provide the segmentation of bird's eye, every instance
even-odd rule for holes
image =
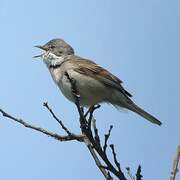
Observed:
[[[54,49],[55,47],[56,46],[52,45],[51,44],[50,49]]]

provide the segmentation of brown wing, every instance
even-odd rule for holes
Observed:
[[[81,57],[77,57],[72,60],[72,64],[75,60],[77,65],[78,63],[78,67],[74,69],[76,72],[89,76],[93,78],[96,77],[100,82],[104,83],[104,84],[109,86],[115,88],[125,95],[131,97],[133,96],[129,93],[129,92],[124,89],[122,85],[121,86],[122,81],[118,78],[105,69],[101,67],[92,61],[85,59],[79,58]]]

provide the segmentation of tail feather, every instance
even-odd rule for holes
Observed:
[[[160,122],[162,121],[160,121],[156,118],[147,112],[145,111],[134,103],[130,104],[128,104],[128,106],[126,108],[138,114],[143,117],[147,120],[151,122],[152,123],[159,125],[163,124]]]

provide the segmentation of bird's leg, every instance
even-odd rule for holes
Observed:
[[[89,113],[90,113],[94,106],[94,104],[92,107],[91,105],[85,114],[84,117],[86,118]]]
[[[87,112],[89,113],[89,118],[88,118],[88,129],[91,129],[91,123],[93,119],[93,114],[96,109],[100,108],[100,105],[98,104],[97,105],[94,105],[89,108]],[[88,111],[89,111],[89,112]]]

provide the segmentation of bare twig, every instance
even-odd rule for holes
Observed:
[[[107,134],[105,134],[105,140],[103,148],[104,153],[106,154],[107,144],[109,138],[111,133],[111,131],[113,127],[112,125],[111,125]]]
[[[95,140],[100,147],[101,145],[100,138],[98,132],[98,130],[96,126],[96,121],[93,117],[93,124],[94,134],[95,138],[94,136]]]
[[[87,111],[84,115],[85,119],[87,116],[90,112],[93,107],[94,106],[90,106]]]
[[[55,120],[59,123],[63,130],[70,136],[72,135],[72,134],[65,126],[61,120],[59,120],[59,119],[55,114],[51,108],[49,106],[47,102],[45,102],[44,101],[43,106],[47,108],[47,109],[51,114]]]
[[[109,171],[108,172],[108,179],[106,180],[112,180],[113,179]]]
[[[104,167],[101,163],[101,162],[96,154],[96,153],[93,148],[91,144],[91,143],[88,138],[85,138],[85,141],[84,141],[93,158],[94,159],[97,166],[100,170],[106,179],[109,180],[113,179],[112,178],[110,179],[111,175],[110,177],[107,171],[106,171]]]
[[[121,171],[120,166],[120,164],[117,160],[116,153],[114,148],[114,144],[111,144],[110,147],[111,147],[114,160],[115,163],[117,167],[119,172]]]
[[[173,163],[172,172],[171,173],[170,180],[175,180],[177,172],[178,172],[178,167],[180,156],[180,145],[178,145],[175,157]]]
[[[100,104],[92,106],[91,106],[87,112],[86,111],[85,118],[87,115],[87,113],[89,113],[89,117],[88,121],[90,121],[92,119],[94,111],[102,106],[98,105]]]
[[[0,109],[0,111],[4,117],[8,118],[24,126],[24,127],[32,129],[42,133],[46,135],[56,139],[56,140],[63,141],[67,141],[76,140],[81,142],[84,141],[84,135],[74,135],[74,134],[70,136],[69,135],[63,136],[56,133],[51,132],[40,127],[37,127],[28,123],[21,119],[19,119],[11,115],[4,111],[5,110]]]
[[[136,174],[136,180],[142,180],[143,175],[142,177],[141,173],[141,166],[139,164]]]
[[[130,167],[127,167],[126,170],[127,170],[127,174],[128,174],[131,180],[135,180],[135,178],[132,174],[130,170]]]

